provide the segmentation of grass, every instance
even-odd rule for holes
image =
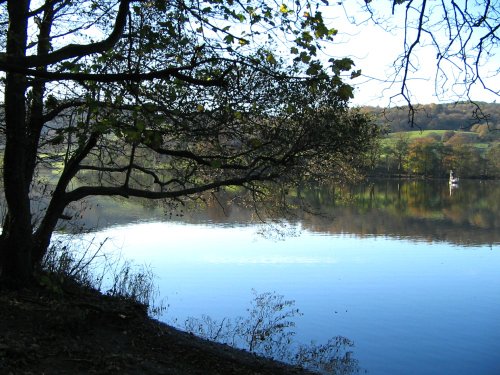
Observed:
[[[143,306],[150,316],[160,316],[166,309],[161,302],[157,303],[159,291],[155,285],[155,276],[150,267],[143,265],[137,265],[118,256],[105,253],[103,249],[106,240],[100,243],[76,241],[72,236],[65,236],[54,241],[49,248],[42,262],[42,271],[38,277],[40,285],[56,293],[61,293],[66,285],[75,284],[85,288],[95,290],[112,297],[120,298]]]
[[[446,132],[449,132],[449,130],[427,130],[421,131],[415,130],[417,131],[410,131],[389,133],[386,138],[382,139],[381,143],[382,147],[394,147],[396,143],[399,139],[406,139],[410,142],[416,139],[429,137],[433,137],[441,139]],[[480,141],[477,133],[469,131],[454,131],[455,135],[460,133],[465,135],[469,141],[468,145],[472,146],[478,149],[482,152],[486,151],[486,150],[496,142],[482,142]]]
[[[397,132],[389,133],[388,136],[389,139],[393,139],[391,138],[397,139],[402,136],[407,137],[411,140],[418,138],[422,138],[434,135],[438,135],[438,136],[442,137],[443,134],[449,131],[450,130],[425,130],[421,131],[419,130],[415,130],[413,131]],[[467,133],[471,133],[473,132],[469,132]]]

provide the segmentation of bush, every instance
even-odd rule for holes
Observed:
[[[108,239],[96,244],[94,239],[87,241],[77,236],[59,236],[50,246],[42,262],[42,271],[39,276],[39,281],[41,285],[57,293],[62,293],[65,285],[76,283],[78,286],[99,291],[113,297],[125,299],[144,306],[150,316],[160,316],[166,309],[161,302],[155,301],[160,294],[154,282],[155,276],[150,267],[144,265],[140,266],[123,259],[118,255],[106,253],[102,248]]]

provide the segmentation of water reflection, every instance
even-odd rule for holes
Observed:
[[[333,336],[347,337],[355,343],[354,356],[360,367],[376,375],[437,374],[448,373],[457,375],[500,373],[500,363],[495,355],[500,349],[500,304],[497,296],[500,289],[500,247],[480,246],[471,251],[469,247],[454,245],[444,241],[421,242],[379,236],[327,235],[323,232],[300,231],[300,235],[287,237],[277,241],[258,234],[259,227],[250,225],[240,226],[154,222],[111,227],[91,235],[99,244],[103,238],[111,238],[107,243],[120,248],[124,258],[152,265],[154,273],[158,275],[158,285],[169,306],[165,320],[176,318],[182,323],[190,317],[211,316],[211,322],[234,321],[248,307],[249,290],[274,291],[296,301],[304,315],[296,317],[295,338],[297,343],[325,343]]]
[[[312,342],[308,344],[294,342],[296,317],[303,315],[295,305],[295,300],[286,300],[283,296],[273,292],[258,293],[253,289],[253,299],[249,308],[244,316],[228,317],[218,320],[206,315],[199,317],[188,317],[180,328],[203,338],[243,349],[259,355],[306,368],[321,374],[342,374],[347,375],[359,373],[360,369],[357,361],[352,354],[353,342],[347,338],[340,336],[331,337],[323,345]]]
[[[370,182],[352,187],[327,186],[302,188],[289,193],[288,199],[291,207],[308,207],[304,212],[296,208],[287,219],[300,222],[304,228],[317,233],[332,234],[347,233],[362,237],[369,236],[387,236],[422,241],[444,241],[461,245],[492,245],[500,243],[500,181],[461,181],[460,187],[454,190],[450,197],[448,180],[416,181],[405,181],[387,180]],[[217,200],[207,200],[206,205],[187,207],[160,207],[154,202],[108,198],[87,203],[87,209],[82,210],[81,206],[75,207],[82,214],[77,227],[82,224],[87,228],[100,228],[133,222],[148,221],[180,221],[188,223],[213,223],[230,226],[260,223],[254,210],[232,203],[232,196],[220,194]],[[279,233],[282,228],[275,227],[267,233]],[[283,228],[282,232],[285,236],[290,235],[287,228]]]
[[[497,296],[500,289],[499,214],[499,184],[494,182],[463,181],[450,197],[447,181],[379,181],[353,187],[304,188],[289,192],[288,199],[291,209],[288,225],[278,222],[273,229],[262,225],[253,215],[253,211],[230,203],[232,196],[220,196],[218,202],[208,200],[206,209],[181,210],[133,200],[104,200],[82,212],[82,222],[89,226],[100,225],[106,229],[87,234],[99,243],[106,238],[128,259],[152,265],[159,278],[158,286],[170,306],[166,319],[173,317],[183,321],[189,317],[207,315],[216,321],[239,316],[246,309],[249,290],[273,291],[297,301],[304,315],[297,318],[296,341],[307,344],[312,338],[322,344],[333,336],[347,337],[356,344],[354,352],[361,368],[375,374],[425,374],[452,373],[456,375],[500,373],[500,363],[493,353],[500,351],[500,304]],[[297,208],[305,204],[309,210],[302,211]],[[323,215],[312,215],[307,211],[318,211]]]
[[[444,181],[408,181],[398,182],[392,181],[379,181],[350,188],[311,190],[304,192],[308,201],[328,212],[335,219],[325,220],[314,215],[305,215],[304,220],[312,231],[334,233],[353,233],[361,236],[372,235],[383,235],[427,241],[445,241],[458,244],[477,245],[500,243],[500,184],[496,181],[462,181],[460,186],[450,197],[448,184]]]

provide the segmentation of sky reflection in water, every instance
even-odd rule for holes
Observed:
[[[200,317],[203,313],[218,319],[244,315],[252,295],[251,288],[259,292],[274,291],[296,301],[296,305],[304,314],[297,322],[297,340],[305,342],[312,340],[321,343],[333,336],[342,335],[355,341],[354,355],[371,374],[500,374],[500,295],[500,248],[497,244],[488,246],[464,247],[443,242],[401,240],[382,236],[325,235],[303,230],[298,226],[290,228],[292,235],[275,238],[259,234],[263,227],[255,225],[239,226],[150,222],[109,228],[91,235],[110,239],[106,246],[121,250],[125,258],[151,265],[157,275],[161,292],[170,306],[163,320],[181,322],[188,316]]]

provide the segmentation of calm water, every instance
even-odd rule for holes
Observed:
[[[169,307],[162,320],[182,322],[189,316],[199,317],[203,314],[219,319],[244,315],[254,289],[259,292],[273,291],[295,301],[303,315],[296,320],[297,341],[323,343],[333,336],[342,335],[354,341],[353,354],[362,369],[371,374],[500,374],[500,183],[466,182],[450,193],[446,182],[382,182],[349,189],[332,189],[309,190],[302,192],[312,207],[321,207],[326,216],[298,215],[286,226],[269,227],[253,222],[251,213],[236,207],[221,209],[217,204],[178,219],[175,214],[166,218],[163,211],[149,207],[126,205],[126,212],[118,213],[115,201],[103,202],[83,219],[91,226],[97,219],[104,228],[88,236],[111,239],[105,244],[111,249],[120,249],[125,258],[152,265],[162,295]]]

